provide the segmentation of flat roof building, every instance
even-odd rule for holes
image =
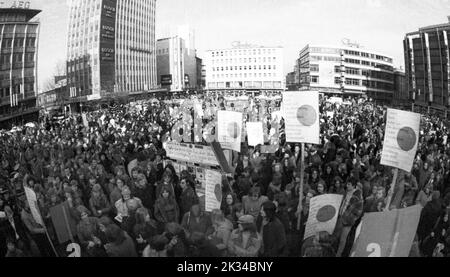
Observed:
[[[39,111],[37,106],[38,76],[37,72],[39,31],[40,24],[38,20],[33,20],[42,10],[31,9],[27,6],[7,8],[0,8],[0,128],[10,128],[12,124],[27,123],[26,121],[36,121],[38,117]]]
[[[323,93],[330,94],[341,94],[345,96],[359,96],[363,95],[384,102],[389,102],[392,100],[394,88],[394,76],[393,59],[386,55],[354,46],[330,46],[308,45],[300,52],[300,57],[297,61],[297,74],[299,77],[299,88],[302,90],[316,90]]]
[[[283,47],[269,47],[257,46],[235,42],[232,48],[212,50],[207,51],[205,59],[206,73],[206,89],[211,90],[284,90],[285,86],[285,76],[283,72]]]
[[[406,72],[407,90],[411,98],[415,101],[415,105],[425,111],[432,110],[442,115],[448,115],[450,103],[449,91],[450,83],[450,52],[449,48],[450,28],[450,17],[449,22],[442,24],[425,27],[421,28],[417,31],[406,34],[404,41],[405,64]]]
[[[71,96],[85,100],[89,100],[128,95],[135,92],[146,91],[157,88],[156,70],[156,61],[155,20],[156,0],[95,0],[87,1],[71,0],[69,19],[67,66],[68,84]]]

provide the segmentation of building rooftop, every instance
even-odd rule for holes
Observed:
[[[24,14],[26,17],[26,22],[28,22],[38,14],[42,12],[42,10],[32,9],[12,8],[0,8],[0,18],[11,14]]]

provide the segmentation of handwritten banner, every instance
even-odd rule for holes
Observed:
[[[212,166],[219,166],[217,159],[213,151],[210,146],[204,146],[189,144],[173,142],[167,142],[164,147],[166,151],[168,157],[175,160],[193,163],[197,163]]]

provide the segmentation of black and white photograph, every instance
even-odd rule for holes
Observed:
[[[207,275],[217,272],[279,272],[281,260],[307,263],[307,258],[400,258],[450,257],[450,0],[42,0],[0,0],[0,258],[105,258],[155,258],[176,262],[166,265],[171,272]]]

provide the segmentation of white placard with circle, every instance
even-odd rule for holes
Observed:
[[[239,152],[241,151],[241,145],[242,127],[243,117],[242,113],[237,112],[223,111],[218,111],[218,139],[221,144],[222,148],[232,150]]]
[[[394,109],[387,109],[387,118],[386,127],[381,160],[382,165],[390,166],[401,169],[407,172],[411,172],[415,156],[417,152],[418,143],[419,139],[420,123],[421,118],[420,114]]]
[[[285,122],[286,142],[296,142],[316,144],[320,144],[320,125],[319,100],[319,96],[318,92],[310,91],[297,91],[293,92],[283,92],[283,107],[282,111]]]

